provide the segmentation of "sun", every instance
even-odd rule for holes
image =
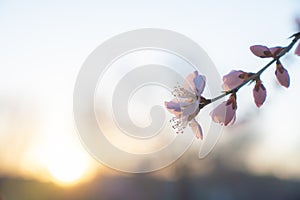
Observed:
[[[54,182],[63,185],[72,185],[80,182],[84,180],[88,175],[88,170],[91,164],[89,158],[84,150],[80,148],[80,144],[77,143],[69,139],[64,140],[55,138],[48,138],[43,146],[42,161],[43,164],[46,169]]]
[[[48,159],[47,167],[49,172],[56,182],[63,184],[73,184],[79,182],[83,177],[88,167],[87,161],[82,156],[81,159],[79,154],[78,156],[78,153],[72,152],[72,154],[64,153],[58,154],[53,154],[53,157]],[[74,156],[73,153],[75,154]]]

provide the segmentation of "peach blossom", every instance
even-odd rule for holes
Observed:
[[[223,102],[219,105],[213,110],[211,111],[210,116],[211,116],[213,121],[222,125],[226,125],[224,126],[230,125],[234,123],[236,118],[236,111],[237,107],[236,102],[236,97],[235,93],[233,94],[232,94],[228,100]]]
[[[255,46],[251,46],[250,49],[254,55],[255,55],[262,58],[267,58],[271,57],[276,58],[279,53],[283,50],[283,47],[275,47],[269,48],[265,46],[261,45],[253,45]]]
[[[262,83],[261,80],[257,80],[255,86],[253,90],[253,95],[255,103],[258,106],[256,107],[260,107],[265,101],[266,97],[266,89]]]
[[[295,50],[295,54],[299,56],[300,56],[300,43],[299,43]]]
[[[245,76],[247,73],[240,70],[232,70],[231,72],[224,76],[223,77],[223,84],[222,86],[223,90],[227,91],[235,88],[244,82],[245,78]]]
[[[290,78],[288,72],[282,65],[280,61],[277,61],[276,65],[276,69],[275,74],[279,83],[283,86],[287,88],[289,87],[290,83]]]
[[[199,75],[197,70],[186,77],[183,86],[179,86],[175,87],[172,93],[176,97],[169,102],[165,102],[165,106],[169,112],[176,116],[171,119],[172,126],[176,131],[178,133],[183,131],[186,127],[189,121],[190,122],[190,126],[198,138],[202,138],[202,131],[200,126],[194,118],[196,117],[200,110],[199,103],[200,105],[201,95],[205,87],[205,76]]]

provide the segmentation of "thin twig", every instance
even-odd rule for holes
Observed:
[[[224,97],[228,95],[233,93],[237,93],[239,90],[241,88],[247,84],[248,83],[253,81],[259,77],[265,70],[275,62],[285,55],[286,53],[290,51],[300,38],[300,32],[299,32],[295,34],[290,37],[294,37],[294,38],[290,44],[281,50],[279,54],[274,58],[266,65],[258,71],[251,76],[246,79],[245,81],[235,88],[228,91],[226,91],[222,94],[216,97],[211,99],[207,99],[207,103],[204,105],[202,105],[203,107]]]

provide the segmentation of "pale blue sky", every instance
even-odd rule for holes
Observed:
[[[287,45],[287,38],[296,30],[294,19],[300,11],[299,1],[294,0],[242,1],[236,0],[222,1],[200,0],[180,1],[176,0],[162,1],[158,0],[148,1],[131,0],[127,1],[108,0],[104,1],[15,1],[1,0],[0,5],[0,95],[5,99],[13,99],[22,108],[30,106],[27,112],[34,113],[40,117],[36,128],[42,132],[48,127],[57,127],[58,132],[63,133],[73,129],[72,106],[72,96],[74,83],[78,72],[86,57],[99,45],[107,39],[122,32],[145,27],[169,29],[184,34],[201,45],[205,49],[216,65],[221,75],[237,68],[254,71],[267,62],[254,57],[249,50],[249,46],[254,44],[279,45]],[[258,126],[258,129],[272,133],[267,137],[263,137],[262,141],[267,141],[282,134],[282,130],[272,127],[276,124],[282,123],[283,130],[289,130],[284,145],[278,150],[286,148],[298,138],[299,133],[298,122],[294,117],[300,110],[296,105],[299,100],[300,82],[298,78],[300,71],[293,65],[300,65],[300,58],[286,62],[287,68],[291,68],[292,87],[287,91],[274,86],[273,71],[269,71],[265,78],[268,91],[268,99],[265,107],[259,110],[262,114],[256,117],[264,122],[265,126]],[[257,110],[252,101],[250,87],[241,92],[239,100],[239,116],[246,115],[249,108]],[[282,144],[280,137],[274,142],[261,142],[263,146],[269,144],[267,152],[271,152]],[[5,105],[13,103],[8,100],[1,104]],[[287,154],[291,155],[294,150],[290,149]],[[295,159],[300,163],[300,158]]]

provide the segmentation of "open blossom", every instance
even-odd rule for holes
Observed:
[[[279,83],[283,86],[287,88],[289,87],[290,83],[290,78],[288,72],[282,65],[280,61],[278,60],[276,64],[276,69],[275,74]]]
[[[254,55],[255,55],[262,58],[269,58],[271,57],[276,58],[279,53],[285,48],[281,47],[275,47],[269,48],[265,46],[261,45],[253,45],[255,46],[251,46],[250,49]]]
[[[205,80],[206,82],[205,76],[199,75],[197,71],[195,71],[187,76],[183,85],[184,86],[176,86],[172,93],[175,98],[169,102],[165,102],[165,106],[169,112],[176,116],[171,119],[172,126],[176,131],[178,133],[183,133],[183,131],[186,127],[188,123],[192,129],[195,134],[197,138],[203,138],[203,135],[201,127],[198,122],[194,119],[200,111],[200,104],[202,100],[206,100],[201,95],[205,87]]]
[[[247,73],[240,70],[232,70],[231,72],[224,76],[223,77],[223,83],[222,88],[226,91],[231,90],[235,88],[241,84],[248,79],[248,78],[251,74],[252,73]]]
[[[257,80],[253,90],[253,95],[255,103],[258,106],[256,107],[260,107],[265,101],[266,97],[266,89],[262,83],[262,81],[261,80]]]
[[[219,105],[213,110],[211,111],[210,116],[211,116],[213,121],[217,123],[219,123],[226,126],[234,123],[236,118],[236,112],[237,106],[236,99],[236,95],[237,94],[233,93],[228,100],[223,102]]]

